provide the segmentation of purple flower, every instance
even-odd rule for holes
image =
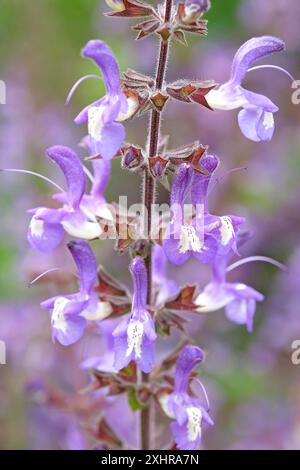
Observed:
[[[96,220],[95,215],[90,213],[90,211],[85,211],[81,204],[85,191],[86,186],[84,170],[81,162],[77,155],[67,147],[59,146],[55,146],[47,149],[47,156],[59,166],[65,177],[67,184],[67,190],[61,193],[54,195],[53,198],[63,206],[57,209],[53,208],[38,207],[29,211],[33,216],[30,223],[27,237],[31,246],[45,253],[49,252],[59,244],[63,237],[65,231],[72,236],[85,239],[93,239],[99,237],[102,232],[101,228]]]
[[[114,344],[115,354],[114,366],[117,371],[125,367],[134,359],[143,372],[150,373],[154,362],[154,342],[157,337],[153,320],[147,310],[147,289],[148,283],[147,272],[145,264],[141,257],[136,257],[132,262],[130,268],[133,280],[134,291],[132,305],[132,310],[130,316],[124,319],[117,327],[113,333],[115,340]]]
[[[159,305],[163,304],[168,298],[173,296],[177,294],[179,290],[177,283],[173,280],[167,278],[167,265],[168,261],[164,252],[163,248],[159,245],[155,245],[152,251],[152,275],[154,284],[157,286],[158,291],[156,299],[156,304]]]
[[[202,158],[201,163],[207,174],[203,175],[197,172],[188,164],[183,164],[179,167],[172,186],[171,197],[172,219],[166,230],[163,243],[163,247],[166,255],[171,262],[177,265],[185,263],[192,255],[200,261],[204,263],[211,263],[217,254],[229,253],[232,249],[236,251],[236,235],[239,225],[244,223],[244,219],[233,215],[227,216],[220,216],[211,215],[208,210],[207,197],[208,186],[212,175],[219,163],[219,159],[213,155],[206,155]],[[191,200],[191,205],[185,203],[188,198]]]
[[[226,282],[226,273],[228,260],[229,256],[217,256],[212,266],[213,274],[213,279],[198,296],[195,303],[198,305],[197,311],[204,313],[218,310],[224,307],[228,319],[240,325],[245,324],[250,333],[253,329],[253,323],[256,307],[256,302],[264,301],[264,296],[254,289],[242,283],[232,283]]]
[[[253,38],[244,43],[237,52],[233,60],[230,79],[217,90],[212,90],[205,96],[208,103],[213,109],[230,110],[242,108],[238,116],[239,125],[242,132],[247,138],[255,142],[271,140],[274,132],[274,120],[273,113],[278,112],[278,107],[267,97],[244,89],[241,84],[245,76],[248,71],[256,61],[265,57],[274,52],[279,52],[285,49],[285,45],[283,41],[277,38],[269,36],[264,36]]]
[[[198,399],[190,396],[188,392],[189,376],[194,367],[201,363],[203,359],[203,354],[200,348],[196,346],[186,345],[183,349],[178,358],[176,364],[174,392],[169,395],[162,395],[160,401],[163,409],[170,418],[176,420],[171,425],[172,432],[174,436],[178,449],[183,450],[194,450],[198,449],[201,443],[202,429],[201,429],[203,421],[210,425],[214,424],[207,411],[200,403]]]
[[[52,341],[58,340],[64,346],[71,345],[80,339],[85,329],[88,320],[100,320],[106,318],[111,312],[110,304],[106,302],[99,302],[97,296],[92,292],[97,279],[97,266],[96,259],[90,247],[86,241],[71,241],[68,246],[78,270],[80,286],[79,292],[75,294],[56,296],[41,303],[41,307],[50,311],[52,334]]]
[[[128,113],[132,110],[120,88],[120,76],[118,64],[111,50],[103,41],[97,40],[92,40],[87,43],[82,52],[84,57],[92,59],[101,69],[104,77],[106,88],[106,95],[82,110],[75,120],[76,124],[88,123],[88,132],[91,139],[92,150],[94,154],[100,154],[105,160],[109,160],[113,158],[120,148],[125,138],[125,131],[123,125],[115,121],[125,120],[129,117]]]

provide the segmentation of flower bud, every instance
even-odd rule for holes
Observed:
[[[125,10],[125,6],[123,0],[105,0],[107,5],[112,9],[118,12],[120,12]]]
[[[188,24],[194,23],[196,21],[206,12],[210,9],[211,3],[210,5],[210,0],[187,0],[185,1],[184,10],[184,14],[183,21]]]
[[[136,168],[139,167],[142,161],[142,153],[141,149],[138,148],[133,146],[129,146],[129,147],[122,149],[123,156],[122,159],[122,167],[126,169],[131,170]]]
[[[165,171],[165,169],[168,163],[168,160],[164,159],[159,156],[156,157],[150,158],[149,159],[149,169],[151,173],[154,178],[158,178],[162,177]]]

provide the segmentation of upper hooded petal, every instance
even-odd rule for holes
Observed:
[[[97,276],[97,265],[95,256],[91,248],[87,242],[82,240],[75,240],[77,241],[72,241],[67,245],[70,251],[77,267],[78,272],[80,281],[80,292],[90,294],[96,282]]]
[[[70,148],[62,146],[53,146],[48,149],[47,152],[48,157],[58,165],[61,169],[65,177],[67,184],[67,197],[69,205],[73,208],[78,208],[81,200],[85,191],[85,185],[86,183],[85,176],[82,164],[76,153],[71,150]]]
[[[103,74],[107,90],[109,93],[118,94],[120,91],[120,76],[119,67],[117,62],[110,48],[103,41],[99,40],[90,40],[83,49],[82,53],[84,57],[92,59],[99,67]]]
[[[179,166],[177,171],[172,185],[171,194],[171,205],[179,205],[181,206],[184,202],[191,187],[192,180],[193,176],[193,168],[188,163],[184,163]]]
[[[235,55],[232,65],[231,74],[231,81],[237,84],[241,84],[248,70],[256,61],[261,59],[275,52],[279,52],[284,50],[285,46],[284,42],[280,39],[275,37],[269,36],[261,36],[252,38],[246,42],[240,47]]]
[[[204,355],[202,351],[199,347],[191,345],[186,345],[181,352],[176,362],[175,381],[175,390],[178,392],[185,392],[187,388],[188,384],[189,375],[193,368],[200,364],[203,361]]]
[[[130,271],[132,276],[133,286],[133,291],[132,312],[135,317],[141,317],[144,313],[146,309],[147,302],[148,278],[146,266],[144,260],[140,256],[136,256],[133,260],[130,266]]]
[[[207,212],[207,192],[208,188],[212,175],[217,168],[220,162],[219,158],[215,155],[204,155],[201,160],[201,166],[206,170],[207,174],[203,175],[195,171],[194,172],[191,191],[191,196],[192,202],[195,206],[199,204],[204,205],[204,212]]]

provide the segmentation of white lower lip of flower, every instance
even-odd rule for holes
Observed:
[[[170,419],[174,419],[175,417],[173,413],[171,411],[168,405],[169,395],[170,394],[164,393],[159,396],[159,402],[161,407],[163,411]]]
[[[108,6],[112,9],[120,12],[125,10],[125,8],[124,4],[122,0],[105,0]]]
[[[96,141],[100,141],[101,139],[101,135],[103,127],[103,116],[104,108],[100,106],[96,107],[94,106],[89,108],[88,113],[88,132],[91,137]]]
[[[30,223],[30,229],[33,236],[41,239],[44,233],[44,222],[43,220],[39,220],[34,217],[33,217]]]
[[[98,302],[98,304],[96,310],[92,312],[86,310],[80,315],[82,316],[86,319],[90,321],[96,321],[103,320],[111,315],[112,312],[112,308],[109,302]]]
[[[63,297],[60,297],[55,300],[51,318],[51,323],[54,328],[61,331],[66,332],[67,328],[67,322],[65,319],[64,314],[64,310],[66,306],[69,302],[69,300]]]
[[[62,224],[65,230],[70,236],[87,240],[92,240],[100,237],[102,233],[102,230],[100,226],[97,222],[93,222],[85,221],[84,223],[80,224],[71,224],[73,223],[67,221],[63,221]]]
[[[190,250],[194,251],[195,252],[201,252],[203,245],[196,232],[194,227],[191,225],[183,225],[181,228],[180,238],[179,245],[179,252],[181,253],[185,253]]]
[[[126,353],[127,358],[134,350],[136,358],[141,358],[142,350],[142,341],[143,337],[144,329],[142,322],[138,321],[134,321],[129,323],[127,331],[127,335],[128,347]]]
[[[96,209],[95,215],[106,220],[112,221],[114,220],[113,215],[110,209],[105,205],[102,206]]]
[[[273,113],[269,112],[264,112],[264,116],[263,123],[262,123],[265,129],[267,130],[274,127],[274,118]]]
[[[221,221],[220,233],[221,237],[221,243],[224,247],[225,246],[234,238],[234,229],[232,223],[231,218],[227,216],[220,217]]]
[[[201,430],[202,414],[200,409],[196,407],[188,407],[186,410],[188,417],[187,429],[189,442],[190,441],[195,441],[199,436],[201,439]]]
[[[212,292],[210,295],[204,291],[198,295],[194,303],[198,306],[196,310],[200,313],[207,313],[219,310],[226,306],[230,301],[234,298],[232,294],[225,295],[222,291],[219,295],[219,299],[216,292]]]
[[[130,98],[127,98],[127,103],[128,107],[126,113],[124,113],[120,112],[116,120],[116,121],[120,122],[125,121],[131,118],[136,112],[139,106],[138,100],[132,97],[128,97]]]
[[[236,95],[232,94],[228,99],[225,92],[223,92],[222,87],[216,90],[214,89],[208,92],[205,97],[207,102],[212,109],[221,110],[227,111],[237,109],[245,105],[245,99],[243,95],[238,92],[237,91]]]

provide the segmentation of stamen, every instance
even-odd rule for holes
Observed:
[[[215,179],[213,186],[209,189],[208,194],[209,195],[226,177],[235,172],[242,171],[248,171],[248,167],[238,167],[229,170],[221,176]]]
[[[268,68],[278,70],[282,72],[286,75],[294,82],[295,80],[293,76],[285,69],[279,66],[273,65],[258,65],[260,66],[255,66],[249,69],[248,68],[248,72],[257,70],[262,69],[266,69]]]
[[[87,79],[94,78],[100,80],[102,80],[103,79],[99,76],[94,74],[90,74],[80,78],[73,86],[70,91],[67,97],[66,102],[65,104],[68,105],[74,93],[80,84]]]
[[[195,382],[199,385],[200,385],[202,393],[203,393],[206,403],[206,409],[209,413],[210,409],[210,403],[208,397],[208,395],[204,386],[201,380],[197,378],[193,378],[191,381],[191,382]]]
[[[245,264],[250,262],[259,261],[269,263],[275,266],[284,271],[287,271],[287,267],[279,262],[271,258],[262,256],[251,256],[238,261],[228,266],[226,272],[229,272]]]
[[[65,192],[65,190],[60,186],[50,179],[38,173],[32,171],[20,169],[0,169],[0,171],[20,173],[28,174],[31,175],[36,176],[45,181],[53,185],[57,189],[62,192]]]
[[[94,183],[94,177],[88,168],[83,165],[83,168],[84,172],[91,182]]]
[[[77,278],[78,278],[78,275],[72,271],[64,269],[65,268],[61,268],[57,267],[59,268],[52,268],[47,270],[39,275],[31,281],[30,282],[28,285],[29,288],[35,283],[40,280],[44,276],[53,272],[59,271],[63,271],[69,273],[73,275]]]

